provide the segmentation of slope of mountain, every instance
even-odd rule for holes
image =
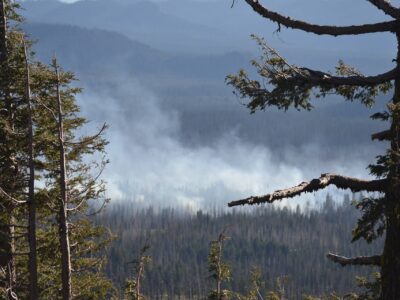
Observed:
[[[191,89],[191,96],[196,90],[196,85],[207,83],[224,87],[224,79],[227,74],[237,71],[240,67],[247,64],[251,55],[235,52],[220,54],[199,55],[195,54],[172,54],[155,49],[145,44],[130,39],[120,33],[97,29],[87,29],[75,26],[56,24],[30,23],[25,26],[27,31],[33,39],[38,41],[34,47],[40,59],[48,62],[55,52],[66,68],[72,70],[87,79],[94,74],[99,80],[104,74],[105,79],[115,73],[124,73],[135,78],[139,78],[154,88],[166,88],[171,89],[178,86],[182,89]]]
[[[54,4],[53,1],[46,0],[42,1],[25,2],[26,11],[24,15],[31,22],[42,22],[60,24],[70,24],[90,28],[96,28],[117,31],[137,40],[166,51],[193,52],[188,50],[197,49],[196,53],[215,53],[217,49],[222,50],[224,42],[226,38],[224,33],[220,32],[211,26],[196,24],[168,14],[161,12],[156,4],[148,1],[111,1],[107,0],[91,1],[83,1],[72,4],[58,3]]]

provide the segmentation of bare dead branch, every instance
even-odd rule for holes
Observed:
[[[355,35],[380,32],[395,32],[399,27],[398,21],[390,21],[378,23],[347,26],[341,26],[319,25],[309,23],[291,18],[270,10],[260,4],[258,0],[245,0],[256,12],[265,18],[284,26],[294,29],[298,29],[303,31],[320,35],[330,35],[334,36],[345,35]],[[383,1],[375,1],[379,3]]]
[[[58,119],[54,111],[49,107],[38,99],[36,97],[35,101],[42,106],[49,112],[50,112],[50,113],[55,121],[56,121],[57,123]]]
[[[379,133],[372,134],[371,138],[372,140],[376,140],[380,141],[389,140],[391,137],[391,131],[389,130],[384,130],[386,131],[377,132]]]
[[[340,264],[341,266],[354,265],[371,265],[380,266],[381,264],[381,257],[380,255],[372,256],[363,256],[351,258],[343,257],[345,256],[340,256],[330,253],[328,253],[326,257],[336,263]]]
[[[12,234],[11,238],[16,239],[26,238],[28,235],[26,232],[25,234],[13,235]]]
[[[105,168],[105,165],[103,165],[96,176],[97,177],[92,178],[86,185],[86,186],[87,187],[82,190],[70,195],[70,200],[72,200],[86,193],[89,189],[93,188],[93,185],[97,182],[99,178],[102,174]],[[85,198],[81,200],[80,203],[71,208],[67,208],[67,211],[77,211],[83,204],[87,203],[87,198],[86,200]],[[100,212],[104,207],[107,201],[107,199],[104,199],[104,201],[100,209],[96,214]]]
[[[16,199],[10,195],[6,192],[0,187],[0,194],[3,194],[7,199],[16,204],[24,204],[28,202]]]
[[[397,8],[392,5],[389,1],[385,0],[368,0],[369,2],[381,10],[386,14],[396,19],[399,19],[400,17],[400,9]]]
[[[0,223],[0,227],[10,227],[23,228],[27,228],[29,227],[24,225],[10,224],[4,224]]]
[[[386,179],[368,181],[335,174],[328,173],[326,174],[322,174],[320,178],[314,179],[309,182],[303,182],[296,186],[291,188],[276,191],[270,194],[262,196],[252,196],[248,198],[231,202],[227,204],[230,207],[249,204],[250,205],[264,203],[271,203],[275,201],[298,196],[304,193],[311,193],[325,188],[330,185],[334,185],[340,189],[349,189],[353,192],[367,191],[368,192],[385,192],[387,182]]]
[[[102,205],[97,210],[93,212],[88,214],[83,214],[88,217],[96,215],[100,213],[105,207],[108,202],[109,199],[105,198],[104,200],[103,198]]]
[[[74,145],[85,145],[90,143],[100,136],[107,128],[109,126],[105,123],[104,122],[102,126],[100,129],[95,135],[83,138],[81,141],[73,142],[66,141],[65,143],[67,144]]]
[[[29,252],[13,252],[12,255],[17,256],[29,256]]]

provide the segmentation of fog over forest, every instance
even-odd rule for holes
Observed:
[[[252,71],[250,60],[259,56],[257,45],[249,36],[253,33],[263,37],[292,63],[333,72],[339,58],[368,74],[382,71],[391,67],[395,48],[393,39],[388,35],[382,34],[356,38],[317,37],[283,28],[279,31],[277,25],[262,19],[242,2],[226,0],[193,1],[183,0],[148,1],[126,0],[114,0],[80,1],[70,4],[47,0],[25,1],[26,27],[32,38],[41,41],[35,47],[38,57],[47,62],[55,52],[62,66],[76,73],[84,90],[79,99],[84,114],[98,127],[104,121],[110,124],[108,154],[111,162],[103,176],[108,182],[109,196],[116,200],[128,200],[150,205],[188,207],[195,209],[216,205],[225,205],[228,201],[252,194],[260,194],[308,180],[327,172],[337,172],[351,176],[369,177],[367,167],[384,148],[383,143],[372,143],[369,136],[387,125],[369,119],[370,115],[383,108],[388,96],[382,95],[373,108],[365,108],[356,103],[346,103],[337,96],[314,100],[315,109],[310,112],[268,110],[251,115],[249,111],[224,82],[225,76],[242,68]],[[338,24],[350,20],[356,23],[385,20],[385,16],[362,0],[345,1],[297,0],[283,1],[273,0],[270,7],[295,17],[326,24]]]

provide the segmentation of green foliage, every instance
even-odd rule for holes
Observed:
[[[61,87],[61,93],[64,127],[64,138],[68,179],[68,215],[70,226],[71,261],[73,270],[72,276],[73,292],[77,299],[102,299],[109,293],[112,286],[110,282],[102,273],[106,261],[104,254],[99,254],[110,242],[112,238],[104,228],[94,226],[90,220],[91,206],[101,207],[109,200],[104,197],[105,183],[97,178],[101,173],[107,162],[104,158],[100,163],[88,159],[92,155],[100,152],[100,157],[104,156],[107,141],[102,137],[102,132],[92,137],[83,137],[76,134],[87,121],[79,115],[80,108],[76,103],[75,97],[82,89],[70,86],[75,77],[71,72],[59,72]],[[58,236],[58,220],[55,216],[61,207],[59,186],[60,176],[58,141],[58,122],[56,116],[57,107],[56,94],[57,77],[53,69],[56,65],[54,61],[51,67],[38,63],[32,66],[32,84],[33,98],[36,104],[35,117],[36,123],[35,140],[40,141],[36,147],[38,171],[45,186],[37,189],[42,235],[39,252],[46,255],[40,261],[42,270],[41,274],[46,277],[41,288],[50,297],[57,297],[60,289],[61,283],[59,276],[60,264],[60,258]]]
[[[61,94],[64,124],[64,138],[67,162],[68,184],[68,218],[71,244],[73,293],[75,299],[105,299],[113,294],[111,281],[105,277],[103,270],[106,262],[104,250],[113,238],[103,227],[93,225],[90,215],[109,201],[104,197],[105,183],[99,177],[107,162],[104,156],[107,143],[103,136],[106,126],[102,127],[98,134],[91,136],[83,136],[79,133],[87,122],[81,115],[75,97],[82,89],[72,86],[75,79],[74,74],[60,70]],[[27,253],[29,249],[26,238],[27,209],[25,204],[17,202],[26,200],[28,168],[28,107],[26,99],[26,72],[24,42],[29,48],[31,43],[26,40],[24,32],[18,27],[22,19],[16,10],[19,6],[12,1],[5,1],[7,21],[7,60],[0,66],[0,187],[3,191],[0,195],[0,265],[3,268],[11,258],[15,263],[16,283],[12,289],[22,300],[28,297],[27,255],[12,255],[11,246],[19,253]],[[57,77],[54,71],[55,61],[49,66],[34,61],[30,52],[29,61],[31,100],[34,124],[34,146],[36,182],[40,182],[35,191],[35,198],[37,210],[37,247],[40,299],[56,299],[60,297],[61,280],[60,275],[60,257],[58,233],[58,212],[60,208],[60,178],[58,129],[56,91]],[[5,286],[6,274],[0,271],[0,288]],[[16,223],[15,232],[11,232],[7,224]]]
[[[124,290],[125,297],[123,298],[126,300],[136,299],[136,290],[137,284],[135,280],[129,279],[127,281],[126,279]]]
[[[384,215],[385,197],[375,199],[366,197],[359,201],[355,201],[355,205],[362,213],[361,217],[358,219],[356,227],[353,231],[353,237],[352,242],[356,241],[362,238],[369,243],[382,236],[384,232],[386,227],[386,223]]]
[[[357,280],[358,284],[357,285],[364,290],[356,299],[359,300],[376,300],[380,299],[381,295],[381,273],[377,272],[373,274],[373,280],[371,281],[364,277],[358,277]]]
[[[385,93],[389,91],[392,86],[390,82],[382,84],[365,86],[349,85],[339,85],[331,83],[324,79],[335,76],[328,73],[324,73],[303,68],[290,64],[283,58],[279,54],[276,50],[267,45],[264,39],[253,35],[253,39],[256,41],[260,48],[262,53],[259,60],[253,60],[252,63],[261,79],[255,80],[250,79],[244,70],[240,70],[237,75],[229,75],[226,79],[227,84],[233,86],[237,92],[239,97],[249,99],[248,107],[253,113],[258,109],[263,110],[271,106],[286,110],[290,108],[310,110],[313,106],[311,102],[312,95],[316,98],[322,98],[333,93],[340,95],[350,101],[357,100],[367,106],[371,106],[374,102],[375,97],[380,93]],[[358,76],[362,74],[355,69],[344,64],[342,60],[336,68],[336,74],[345,77]]]
[[[128,264],[133,264],[134,268],[134,279],[127,279],[125,282],[125,286],[124,291],[126,300],[146,300],[145,296],[141,294],[141,290],[140,289],[141,285],[141,281],[145,274],[145,268],[152,260],[151,256],[146,254],[150,248],[147,240],[146,242],[142,249],[141,249],[137,258]]]
[[[286,276],[281,276],[277,278],[275,282],[275,286],[274,291],[269,291],[266,296],[266,299],[271,300],[284,300],[286,299],[286,295],[285,286],[288,281],[288,277]]]
[[[365,277],[357,277],[357,285],[362,291],[360,294],[354,293],[347,295],[347,298],[351,300],[380,300],[381,298],[381,292],[382,286],[381,279],[381,275],[378,271],[373,274],[373,279],[374,280],[370,281]]]
[[[232,296],[230,290],[222,289],[222,284],[230,280],[231,278],[231,272],[229,264],[225,263],[223,260],[223,250],[224,242],[231,238],[225,235],[226,228],[219,235],[218,239],[211,242],[208,257],[208,262],[209,272],[212,272],[210,277],[214,279],[216,287],[209,293],[208,299],[213,300],[217,300],[228,299]]]
[[[250,271],[250,286],[248,290],[246,295],[240,295],[239,293],[235,296],[240,300],[258,300],[261,295],[261,294],[265,287],[265,283],[262,281],[262,277],[261,270],[259,267],[253,267]]]
[[[309,101],[312,91],[312,85],[307,83],[297,84],[288,84],[288,79],[296,77],[300,71],[295,65],[290,65],[273,49],[266,44],[264,40],[253,35],[253,37],[261,48],[262,54],[259,61],[253,59],[252,64],[257,70],[263,81],[251,80],[244,70],[240,70],[238,75],[230,75],[226,77],[226,82],[234,87],[241,98],[250,98],[248,105],[252,113],[259,109],[264,109],[270,106],[275,106],[280,109],[288,109],[292,106],[298,109],[303,109],[310,110],[312,107]]]

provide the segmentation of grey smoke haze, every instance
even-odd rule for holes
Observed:
[[[272,110],[251,115],[238,101],[224,83],[224,76],[241,68],[252,69],[247,61],[258,54],[255,44],[247,37],[254,32],[262,34],[292,62],[332,70],[339,57],[367,72],[381,72],[391,67],[395,48],[390,35],[374,35],[363,38],[338,38],[316,37],[284,29],[277,34],[275,25],[262,20],[240,1],[230,10],[231,1],[174,1],[156,2],[117,0],[109,1],[97,0],[66,5],[51,1],[27,2],[28,29],[39,42],[36,47],[39,57],[47,62],[55,50],[64,67],[77,72],[85,89],[79,100],[86,115],[97,124],[104,121],[111,125],[108,135],[110,142],[108,150],[111,162],[105,174],[111,198],[163,206],[167,205],[186,206],[195,209],[217,204],[222,205],[231,200],[255,194],[262,194],[316,177],[325,172],[336,172],[351,176],[368,177],[367,166],[385,146],[370,141],[370,134],[383,128],[384,124],[368,120],[369,115],[383,108],[388,97],[380,97],[374,109],[363,108],[357,103],[345,103],[337,97],[316,101],[316,109],[309,113],[292,111],[285,113]],[[274,0],[270,2],[277,10],[313,21],[324,23],[357,22],[381,20],[385,17],[362,0],[346,1],[297,0],[283,1]],[[85,29],[61,24],[71,24],[86,27]],[[54,25],[33,22],[58,23]],[[331,12],[338,11],[338,18]],[[252,55],[239,51],[251,51]]]
[[[115,88],[108,90],[86,91],[80,98],[84,113],[89,115],[95,122],[107,121],[111,126],[108,135],[110,142],[108,150],[111,163],[104,174],[108,182],[109,196],[114,199],[134,201],[145,205],[186,207],[194,210],[207,207],[224,205],[227,201],[255,194],[262,194],[284,186],[291,186],[304,180],[318,176],[322,172],[336,172],[352,176],[367,177],[366,162],[376,149],[364,145],[355,151],[338,147],[331,149],[331,145],[321,145],[318,141],[273,149],[268,147],[268,142],[263,145],[244,141],[234,129],[225,132],[214,142],[193,147],[185,144],[180,138],[183,125],[180,112],[172,109],[164,110],[161,100],[153,93],[145,89],[132,78],[123,76],[115,78]],[[289,201],[292,204],[300,203],[298,199]],[[312,195],[301,199],[304,204],[304,199],[313,199]],[[327,192],[321,192],[322,197]]]

